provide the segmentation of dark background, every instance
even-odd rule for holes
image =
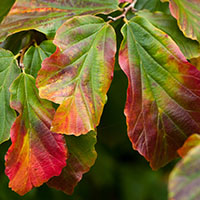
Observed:
[[[117,69],[115,72],[114,79],[108,94],[108,100],[104,110],[100,125],[98,128],[98,141],[96,145],[96,149],[98,154],[98,157],[95,164],[88,173],[84,175],[82,180],[75,189],[74,195],[69,196],[60,191],[56,191],[55,189],[48,188],[45,184],[39,188],[34,189],[23,197],[21,197],[10,189],[8,187],[8,179],[4,173],[4,156],[11,142],[9,141],[1,145],[0,157],[0,200],[14,199],[31,200],[108,200],[167,200],[167,185],[168,175],[174,164],[174,162],[157,171],[152,171],[148,163],[138,152],[133,150],[127,135],[125,118],[123,112],[126,96],[127,80],[123,72]]]

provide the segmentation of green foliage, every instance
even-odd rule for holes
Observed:
[[[14,4],[15,0],[7,0],[5,1],[1,1],[0,4],[0,23],[3,19],[5,15],[6,16],[8,13],[13,4]]]
[[[9,88],[11,84],[20,73],[20,69],[17,66],[17,62],[15,56],[10,52],[3,49],[0,49],[0,98],[0,102],[2,102],[0,105],[0,114],[1,112],[0,119],[0,143],[1,143],[9,139],[10,137],[9,131],[16,117],[16,113],[10,107],[9,103],[10,99],[10,95]]]
[[[45,40],[38,46],[35,42],[35,46],[31,46],[26,52],[24,56],[24,60],[23,60],[25,68],[25,72],[29,74],[30,74],[36,78],[37,76],[37,74],[41,66],[42,61],[46,58],[48,57],[55,52],[56,48],[54,44],[50,41],[49,40]]]
[[[61,190],[67,194],[72,194],[76,185],[94,164],[97,157],[95,147],[97,134],[106,145],[115,149],[117,155],[127,147],[122,135],[127,125],[127,132],[133,148],[143,155],[153,169],[159,169],[179,156],[185,157],[177,165],[170,176],[169,183],[169,197],[177,200],[199,198],[198,159],[199,152],[200,116],[200,28],[200,2],[196,0],[109,0],[73,0],[69,1],[55,0],[10,0],[0,2],[0,113],[0,144],[11,138],[11,144],[5,157],[5,172],[9,179],[9,187],[20,195],[24,195],[34,187],[38,187],[45,183],[49,186]],[[121,165],[113,158],[108,156],[105,149],[101,146],[98,164],[104,166],[107,172],[102,172],[101,167],[96,167],[92,173],[103,174],[93,176],[91,188],[104,185],[119,191],[116,198],[142,200],[157,199],[156,195],[163,195],[151,192],[151,185],[164,191],[160,180],[161,172],[150,173],[145,167],[134,167],[135,174],[130,174],[131,167],[125,163]],[[138,190],[146,180],[145,191],[138,194],[134,192],[130,193],[132,186]],[[116,112],[108,112],[106,108],[111,105]],[[104,125],[113,127],[108,131],[104,131]],[[31,198],[36,197],[34,191],[29,193]],[[127,94],[125,98],[125,90],[127,86],[126,77],[128,81]],[[124,117],[122,109],[126,98]],[[118,174],[118,180],[113,179],[115,173]],[[194,132],[198,135],[191,136]],[[107,103],[107,92],[109,97]],[[108,133],[112,133],[112,138]]]

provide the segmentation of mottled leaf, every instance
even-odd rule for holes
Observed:
[[[18,75],[20,72],[20,70],[17,65],[16,60],[14,56],[11,52],[0,48],[0,103],[0,131],[0,143],[4,142],[10,138],[10,129],[16,117],[16,115],[15,111],[10,108],[9,102],[10,98],[9,87],[10,85]]]
[[[37,187],[48,181],[51,177],[60,175],[63,168],[66,164],[66,151],[65,142],[63,136],[49,131],[54,110],[50,102],[40,99],[38,95],[38,91],[35,85],[35,81],[33,77],[24,73],[22,73],[14,82],[11,86],[11,107],[19,112],[19,114],[11,129],[11,138],[12,144],[8,150],[5,158],[6,162],[5,163],[6,167],[5,172],[10,179],[9,186],[16,192],[21,195],[23,195],[29,191],[34,187]]]
[[[200,41],[200,1],[198,0],[170,0],[169,3],[170,10],[172,15],[177,19],[179,27],[183,32],[185,36],[190,38],[196,40]]]
[[[67,161],[67,165],[63,170],[60,176],[56,177],[54,177],[48,182],[48,186],[61,190],[67,194],[72,194],[74,190],[74,188],[82,178],[83,174],[89,171],[89,170],[96,160],[97,154],[94,147],[96,143],[96,133],[93,131],[86,135],[78,136],[80,137],[70,136],[66,136],[66,141],[68,148],[69,153],[69,157]]]
[[[31,46],[25,54],[23,62],[24,60],[25,69],[26,73],[33,75],[36,78],[38,72],[41,67],[41,64],[44,59],[48,57],[55,52],[56,48],[54,44],[50,41],[46,40],[47,41],[42,42],[38,47],[36,43],[35,46]]]
[[[200,46],[198,42],[185,37],[181,31],[179,29],[176,21],[172,16],[159,12],[152,13],[146,10],[145,10],[137,12],[139,13],[136,14],[145,18],[151,23],[155,26],[163,31],[169,35],[175,41],[186,58],[189,59],[200,56]]]
[[[2,22],[0,25],[0,41],[6,38],[5,37],[9,35],[23,30],[36,29],[48,34],[49,35],[52,36],[56,29],[61,25],[63,21],[70,17],[75,15],[79,15],[89,13],[96,13],[103,12],[107,13],[112,11],[118,8],[118,0],[75,0],[71,1],[55,0],[17,0],[15,4],[11,10],[8,15]]]
[[[106,99],[106,94],[109,88],[112,79],[115,60],[116,47],[115,32],[111,26],[100,18],[87,15],[89,16],[75,17],[67,21],[62,26],[57,32],[54,42],[58,47],[55,53],[51,56],[43,61],[41,70],[38,73],[37,81],[37,86],[39,89],[41,98],[45,98],[59,104],[61,104],[57,110],[52,123],[52,131],[60,133],[79,135],[85,134],[91,130],[94,130],[99,123],[100,119]]]
[[[199,145],[194,148],[190,150],[186,156],[177,164],[171,173],[169,179],[169,199],[172,200],[199,200],[200,198],[200,149],[200,145]]]
[[[138,16],[133,18],[125,24],[122,31],[124,39],[120,49],[119,60],[122,69],[128,77],[129,86],[128,87],[125,113],[127,120],[128,130],[128,134],[134,149],[136,149],[149,161],[152,168],[156,169],[166,164],[177,156],[176,152],[182,145],[187,137],[193,133],[200,133],[200,72],[192,65],[185,58],[175,43],[167,34],[155,27],[144,18]]]
[[[178,154],[182,157],[185,157],[187,154],[192,148],[197,146],[200,145],[200,135],[196,134],[191,135],[188,139],[187,139],[182,147],[178,150]]]

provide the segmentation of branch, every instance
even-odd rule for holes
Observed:
[[[133,0],[133,2],[128,6],[123,9],[123,13],[120,15],[114,18],[110,16],[108,16],[108,19],[111,19],[113,21],[117,21],[118,19],[125,18],[127,13],[128,13],[129,10],[133,10],[131,11],[136,12],[137,11],[134,7],[137,1],[138,0]]]

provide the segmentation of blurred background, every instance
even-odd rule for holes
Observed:
[[[108,99],[98,130],[98,141],[96,145],[96,149],[98,154],[98,157],[95,164],[88,173],[83,176],[83,178],[76,188],[73,195],[69,196],[60,191],[49,188],[45,184],[39,188],[34,189],[23,197],[20,196],[8,188],[8,179],[4,173],[4,156],[7,150],[10,145],[10,141],[2,144],[0,154],[0,200],[13,200],[17,199],[24,200],[108,200],[167,200],[167,184],[168,176],[175,163],[170,163],[165,167],[157,171],[152,171],[147,161],[137,152],[133,150],[127,135],[125,119],[123,112],[125,103],[126,96],[127,80],[123,72],[116,67],[114,78],[108,94]]]

